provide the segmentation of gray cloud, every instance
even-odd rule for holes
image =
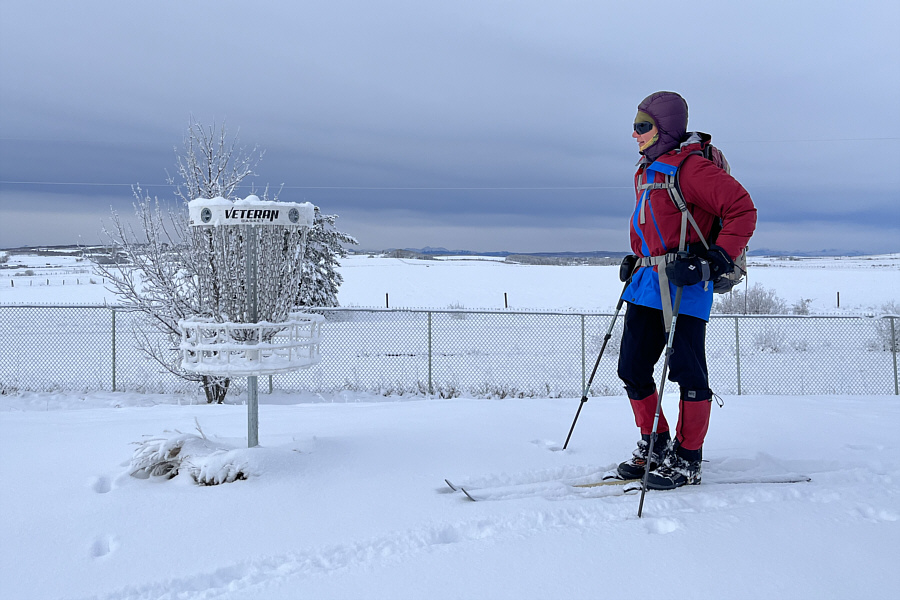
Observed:
[[[900,238],[884,236],[900,227],[896,207],[900,194],[889,185],[899,171],[887,158],[900,151],[900,125],[881,116],[900,103],[900,49],[893,26],[900,16],[896,2],[760,2],[738,6],[722,3],[616,5],[596,2],[411,2],[247,3],[201,1],[188,3],[46,2],[6,1],[0,29],[0,181],[0,195],[6,221],[0,227],[0,245],[66,243],[95,235],[111,204],[127,213],[132,199],[129,184],[140,182],[153,194],[171,195],[164,181],[191,115],[204,124],[225,121],[243,144],[267,150],[254,184],[284,186],[281,199],[316,202],[367,248],[425,245],[511,251],[624,249],[626,221],[634,201],[629,186],[636,155],[629,127],[639,100],[656,89],[679,90],[690,103],[691,128],[711,132],[761,210],[758,237],[769,247],[804,250],[832,247],[870,251],[900,250]]]

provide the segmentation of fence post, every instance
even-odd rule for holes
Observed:
[[[434,394],[433,388],[432,369],[432,314],[429,310],[427,314],[427,343],[428,365],[428,390],[430,396]]]
[[[586,383],[586,341],[585,337],[586,333],[585,328],[585,315],[581,314],[581,352],[582,380],[580,389],[584,390]]]
[[[739,319],[736,315],[734,318],[735,322],[736,350],[737,383],[737,393],[739,396],[742,394],[741,383],[741,373],[740,350],[739,323]]]
[[[895,317],[891,316],[890,318],[891,326],[891,346],[893,358],[894,381],[895,387],[895,395],[900,395],[900,382],[898,382],[898,369],[897,358],[898,344],[897,335],[895,327]]]
[[[117,391],[116,372],[116,312],[115,308],[111,308],[112,318],[112,390],[113,392]]]

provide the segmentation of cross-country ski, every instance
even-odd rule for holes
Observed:
[[[575,483],[560,481],[552,481],[493,487],[472,487],[454,484],[445,479],[450,490],[461,492],[467,499],[472,501],[509,500],[533,496],[551,499],[560,499],[581,497],[586,498],[596,498],[609,496],[633,494],[641,491],[641,479],[609,479],[586,483]],[[701,486],[690,486],[685,489],[706,490],[720,486],[736,485],[805,483],[813,480],[808,476],[793,474],[780,475],[721,478],[712,477]],[[601,493],[583,493],[593,488],[605,488]]]

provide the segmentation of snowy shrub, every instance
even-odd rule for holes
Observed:
[[[467,318],[467,314],[463,312],[450,312],[449,315],[451,319],[458,320],[464,320]],[[456,302],[448,305],[448,309],[451,311],[460,311],[465,309],[465,307],[462,303]]]
[[[791,313],[795,315],[810,315],[809,305],[812,301],[812,299],[802,299],[802,298],[795,302],[791,309]]]
[[[417,395],[421,389],[421,382],[414,384],[408,384],[398,380],[396,381],[383,383],[379,385],[376,391],[378,394],[386,397],[391,396]]]
[[[198,485],[210,486],[247,479],[249,470],[245,458],[246,449],[235,449],[230,451],[220,450],[200,459],[195,458],[190,467],[189,474]]]
[[[147,439],[139,443],[132,457],[130,475],[143,479],[154,477],[169,479],[185,473],[198,485],[215,485],[247,479],[248,471],[245,450],[239,450],[233,447],[215,443],[204,436],[200,435],[175,432],[170,436]]]
[[[759,350],[763,352],[769,352],[776,353],[780,352],[784,349],[786,338],[785,333],[779,328],[767,326],[764,330],[756,335],[754,339],[754,346]]]
[[[131,459],[131,475],[138,478],[161,477],[168,479],[177,476],[180,472],[183,459],[189,452],[181,453],[185,445],[195,445],[192,443],[203,439],[193,434],[184,434],[173,437],[153,438],[140,442]]]
[[[805,352],[809,350],[809,344],[807,340],[801,340],[797,341],[792,341],[791,346],[795,351]]]
[[[882,316],[876,320],[874,326],[876,337],[875,343],[869,345],[871,349],[886,351],[896,352],[900,351],[900,306],[897,302],[891,301],[881,306],[881,312]]]
[[[616,386],[612,387],[607,384],[597,384],[595,383],[590,387],[588,395],[591,396],[617,396],[621,394],[621,387]]]
[[[736,289],[728,294],[719,295],[712,308],[712,312],[722,314],[787,314],[787,307],[785,301],[776,295],[775,291],[764,288],[761,284],[756,283],[746,291]]]
[[[463,392],[455,381],[442,384],[433,385],[434,394],[440,398],[447,399],[456,398],[462,396]]]
[[[534,397],[538,395],[535,391],[520,389],[513,385],[500,383],[492,383],[486,382],[472,388],[468,393],[475,397],[482,398],[495,398],[497,399]],[[546,391],[548,394],[551,386],[545,385]]]
[[[624,324],[624,320],[620,317],[613,328],[610,338],[603,353],[615,356],[619,354]],[[608,323],[604,323],[605,327],[598,333],[590,336],[587,351],[595,359],[603,346],[603,342],[606,334],[606,328],[608,328]]]

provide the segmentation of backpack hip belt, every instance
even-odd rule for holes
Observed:
[[[665,330],[668,334],[670,330],[673,317],[673,309],[670,291],[665,266],[668,263],[673,262],[676,258],[676,253],[671,252],[661,255],[645,257],[638,257],[636,264],[641,267],[652,267],[656,266],[659,280],[662,310],[664,318]]]

